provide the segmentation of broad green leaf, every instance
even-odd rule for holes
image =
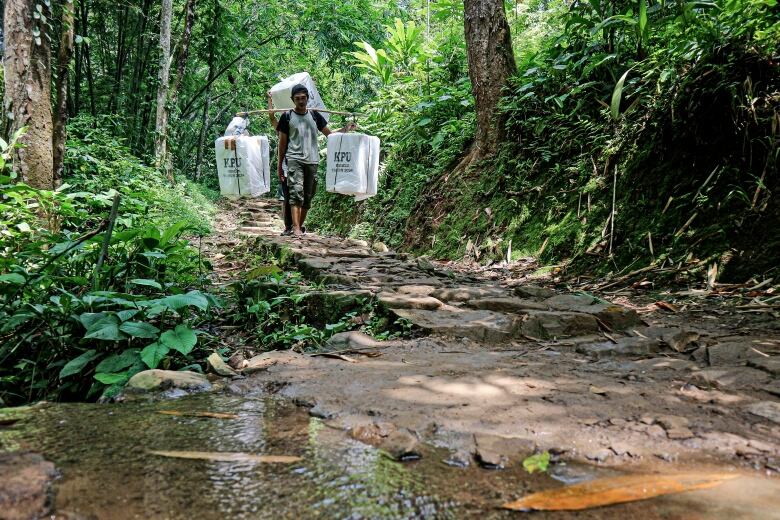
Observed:
[[[93,378],[98,381],[107,385],[119,384],[125,382],[129,379],[126,372],[122,372],[118,373],[96,373]]]
[[[21,285],[25,283],[25,278],[23,275],[16,273],[9,273],[0,275],[0,282],[12,284],[17,285]]]
[[[102,360],[95,368],[96,373],[113,373],[127,368],[134,364],[138,360],[139,356],[137,349],[128,349],[120,354],[112,355]]]
[[[118,312],[116,314],[119,319],[124,322],[125,321],[130,319],[136,315],[141,311],[139,310],[129,309],[131,310],[126,310]]]
[[[171,239],[190,227],[186,221],[178,221],[163,232],[159,242],[163,246],[167,245]]]
[[[119,341],[126,338],[119,330],[119,319],[114,315],[109,315],[93,324],[87,331],[84,337],[90,339],[95,339],[107,341]]]
[[[157,327],[145,322],[127,321],[120,325],[119,329],[130,336],[141,338],[156,338],[160,331]]]
[[[138,285],[152,287],[159,289],[163,289],[162,288],[161,284],[154,280],[148,279],[133,279],[128,282],[135,285]]]
[[[108,314],[104,312],[100,312],[96,313],[84,313],[79,316],[79,320],[86,329],[90,329],[96,322],[108,316]]]
[[[97,356],[97,352],[93,349],[92,349],[85,352],[68,362],[61,370],[59,374],[59,379],[81,372],[87,364]]]
[[[165,345],[158,342],[154,342],[143,349],[140,354],[141,358],[151,370],[152,369],[156,368],[161,360],[167,355],[170,349]]]
[[[194,331],[189,327],[185,325],[178,325],[174,330],[170,330],[163,333],[160,338],[160,342],[168,347],[176,350],[185,355],[189,354],[196,344],[197,342],[197,337]]]
[[[157,302],[173,310],[178,310],[187,306],[193,306],[205,311],[209,307],[209,303],[206,297],[199,291],[191,291],[185,294],[173,295],[161,299]]]
[[[626,78],[631,69],[629,69],[624,73],[618,81],[614,89],[611,102],[611,116],[613,120],[617,121],[620,115],[620,107],[622,96],[623,89]]]
[[[529,473],[533,473],[537,471],[545,472],[549,466],[550,458],[550,454],[547,450],[542,453],[533,455],[524,459],[523,464],[524,469]]]

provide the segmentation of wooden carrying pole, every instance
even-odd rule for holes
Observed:
[[[241,112],[237,112],[236,115],[238,117],[245,117],[251,115],[261,114],[265,114],[273,112],[286,112],[293,109],[290,108],[285,109],[263,109]],[[356,116],[363,116],[366,114],[359,113],[340,111],[336,111],[324,109],[311,108],[310,110],[313,110],[318,112],[327,113],[335,115]]]

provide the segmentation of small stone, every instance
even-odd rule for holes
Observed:
[[[667,462],[673,462],[677,459],[677,455],[675,454],[670,453],[666,452],[657,452],[653,454],[653,455],[658,458]]]
[[[645,415],[645,416],[640,417],[639,421],[644,424],[649,425],[651,425],[655,423],[655,419],[653,417]]]
[[[626,420],[621,418],[611,418],[609,421],[611,425],[622,427],[627,425],[630,423]]]
[[[40,455],[32,453],[16,453],[0,453],[0,518],[8,520],[24,520],[32,518],[42,518],[48,514],[51,508],[50,497],[51,484],[56,476],[55,464],[45,460]]]
[[[532,441],[525,439],[513,437],[506,437],[490,434],[482,434],[474,434],[475,446],[475,455],[477,460],[481,466],[490,469],[504,469],[509,463],[511,458],[528,454],[533,453],[535,447]]]
[[[720,390],[729,389],[738,389],[760,385],[766,382],[770,377],[767,373],[753,368],[741,367],[736,367],[727,369],[718,369],[714,368],[701,370],[692,374],[691,382],[697,386],[703,388],[715,388]]]
[[[648,356],[656,353],[660,351],[661,345],[659,341],[651,338],[633,337],[620,337],[615,344],[612,341],[604,342],[584,344],[576,346],[576,351],[592,358],[598,359],[627,356],[633,357],[640,356]]]
[[[331,419],[337,416],[337,413],[324,407],[321,403],[317,403],[316,405],[310,408],[308,412],[310,416],[322,419]]]
[[[597,417],[587,417],[589,418],[584,418],[579,420],[580,423],[587,426],[592,426],[598,424],[601,420]]]
[[[140,372],[131,377],[126,386],[126,389],[132,391],[153,391],[173,389],[190,390],[196,391],[209,390],[212,386],[207,377],[201,374],[189,371],[176,371],[155,369]]]
[[[207,362],[212,369],[215,373],[221,376],[228,377],[236,376],[238,375],[229,365],[225,363],[221,356],[216,352],[214,352],[207,358]]]
[[[607,460],[612,454],[612,450],[605,448],[601,448],[603,449],[598,449],[590,451],[585,453],[585,457],[590,460],[593,460],[599,462],[603,462]]]
[[[624,455],[635,456],[636,452],[630,445],[623,443],[615,442],[610,445],[610,449],[617,455],[620,456]]]
[[[419,449],[419,442],[415,435],[404,429],[391,431],[380,443],[380,448],[388,452],[397,460],[406,460],[419,459],[421,456]]]
[[[562,338],[587,335],[599,332],[599,325],[594,316],[582,313],[566,312],[555,312],[531,311],[524,316],[520,332],[527,337],[542,339]]]
[[[753,414],[769,420],[776,423],[780,424],[780,403],[772,401],[761,401],[746,406],[745,410]]]
[[[749,440],[748,445],[762,452],[771,453],[777,451],[778,447],[766,442],[761,441],[757,440]]]
[[[375,241],[372,245],[372,250],[379,253],[384,253],[389,252],[389,249],[387,245],[380,241]]]
[[[430,296],[422,296],[399,293],[387,292],[380,292],[377,296],[378,302],[386,308],[395,309],[417,309],[434,310],[444,306],[443,302]]]
[[[780,357],[759,357],[748,360],[748,366],[762,370],[776,376],[780,376]]]
[[[419,296],[430,296],[435,290],[436,292],[437,287],[432,285],[404,285],[396,288],[397,292],[404,294],[407,294]]]

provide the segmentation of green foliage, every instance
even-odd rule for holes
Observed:
[[[76,120],[69,145],[65,183],[56,191],[36,190],[5,176],[0,179],[0,321],[0,399],[10,404],[39,399],[70,399],[96,396],[113,397],[133,374],[161,363],[168,367],[185,366],[197,359],[195,326],[207,317],[218,302],[212,296],[194,287],[203,287],[208,268],[182,234],[207,231],[210,206],[198,196],[191,198],[185,188],[167,187],[160,174],[132,156],[113,136],[91,132],[84,121]],[[105,223],[114,195],[121,194],[120,211],[102,268],[97,267],[102,244],[107,240]],[[149,344],[163,345],[152,364],[147,351]],[[10,147],[1,142],[4,157]]]
[[[534,473],[535,471],[546,472],[550,462],[550,454],[548,450],[528,457],[523,460],[523,468],[529,473]]]

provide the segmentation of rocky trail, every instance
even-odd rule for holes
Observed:
[[[492,468],[513,465],[532,452],[546,449],[568,460],[611,466],[675,466],[690,463],[727,464],[775,475],[780,469],[780,338],[772,329],[762,332],[752,325],[740,327],[735,319],[701,312],[670,316],[661,306],[622,306],[590,294],[561,292],[537,285],[491,282],[441,268],[424,258],[374,249],[365,242],[307,235],[301,239],[281,237],[273,203],[248,203],[240,213],[237,233],[291,253],[292,263],[306,278],[323,286],[327,302],[345,302],[354,297],[372,297],[393,317],[405,319],[422,336],[383,344],[357,332],[338,333],[326,347],[344,354],[340,357],[313,356],[287,351],[264,354],[255,363],[267,368],[230,385],[239,394],[264,386],[289,397],[332,425],[400,456],[413,452],[418,442],[429,442],[451,449],[450,464],[476,463]]]
[[[683,305],[658,305],[649,297],[564,291],[524,275],[498,276],[390,251],[380,244],[309,234],[300,239],[281,236],[276,201],[224,202],[212,235],[203,239],[203,252],[213,265],[214,284],[233,287],[270,268],[249,264],[247,252],[268,254],[287,271],[300,271],[301,304],[318,328],[350,312],[358,326],[367,303],[404,334],[382,342],[360,331],[338,332],[316,349],[302,341],[291,349],[265,352],[248,326],[215,324],[211,333],[235,352],[228,364],[210,359],[212,375],[148,370],[134,376],[124,402],[113,404],[40,404],[0,416],[0,446],[21,451],[0,457],[0,518],[27,518],[52,509],[55,518],[504,518],[519,515],[498,507],[527,494],[603,477],[701,472],[740,477],[713,488],[568,514],[578,518],[780,518],[780,341],[774,313],[741,312],[732,305],[698,300]],[[259,299],[275,296],[284,282],[254,280],[251,291]],[[523,464],[533,454],[550,454],[548,472],[529,474]],[[259,454],[292,456],[293,465],[257,463]]]

